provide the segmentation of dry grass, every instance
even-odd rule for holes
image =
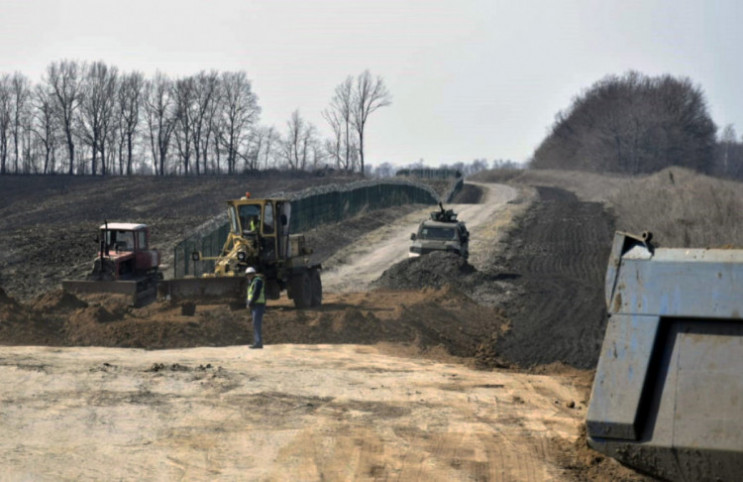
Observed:
[[[467,177],[467,180],[478,182],[504,183],[513,180],[521,175],[526,171],[519,169],[495,169],[491,170],[481,171],[472,175]]]
[[[476,180],[488,182],[507,182],[532,186],[546,186],[562,188],[573,192],[583,201],[604,203],[616,216],[616,229],[634,233],[652,231],[657,244],[668,247],[743,247],[743,183],[723,180],[699,174],[688,169],[673,167],[647,176],[635,177],[596,174],[586,172],[551,170],[497,171],[487,171],[477,174]]]
[[[588,172],[557,170],[530,170],[517,170],[513,176],[503,178],[514,183],[535,186],[541,186],[556,187],[568,190],[575,193],[581,200],[589,202],[607,202],[610,196],[616,193],[625,185],[631,183],[633,178],[625,175],[611,174],[602,175]],[[497,171],[487,171],[483,173],[483,178],[492,178],[497,179],[502,175]],[[498,180],[482,179],[488,182],[506,182],[503,180]],[[511,171],[506,174],[515,172]]]
[[[617,228],[628,232],[652,231],[658,243],[670,247],[743,247],[743,183],[723,180],[706,176],[681,168],[670,168],[649,176],[637,179],[621,188],[610,200],[617,217]]]

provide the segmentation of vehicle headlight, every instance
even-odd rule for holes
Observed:
[[[244,262],[246,259],[246,253],[242,251],[239,251],[237,255],[237,259],[242,262]]]

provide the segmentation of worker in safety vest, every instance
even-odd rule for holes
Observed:
[[[258,233],[258,218],[257,216],[253,216],[250,220],[249,227],[249,231],[256,233]]]
[[[258,273],[254,267],[247,267],[246,272],[249,282],[249,286],[247,290],[246,305],[251,311],[254,341],[250,348],[253,349],[263,349],[262,330],[262,321],[266,306],[265,287],[265,283],[262,275]]]

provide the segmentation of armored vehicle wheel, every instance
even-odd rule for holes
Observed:
[[[312,287],[311,306],[316,307],[322,305],[322,283],[320,273],[318,269],[314,269],[310,271],[311,283]]]
[[[312,281],[309,272],[305,271],[300,274],[295,275],[292,279],[292,297],[296,308],[301,309],[310,307],[312,304]]]

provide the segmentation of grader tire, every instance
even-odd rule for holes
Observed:
[[[296,309],[303,309],[312,306],[312,281],[309,273],[305,271],[292,278],[292,296]]]
[[[310,272],[311,283],[312,287],[311,306],[316,307],[321,306],[323,297],[321,276],[319,270],[313,268]]]

